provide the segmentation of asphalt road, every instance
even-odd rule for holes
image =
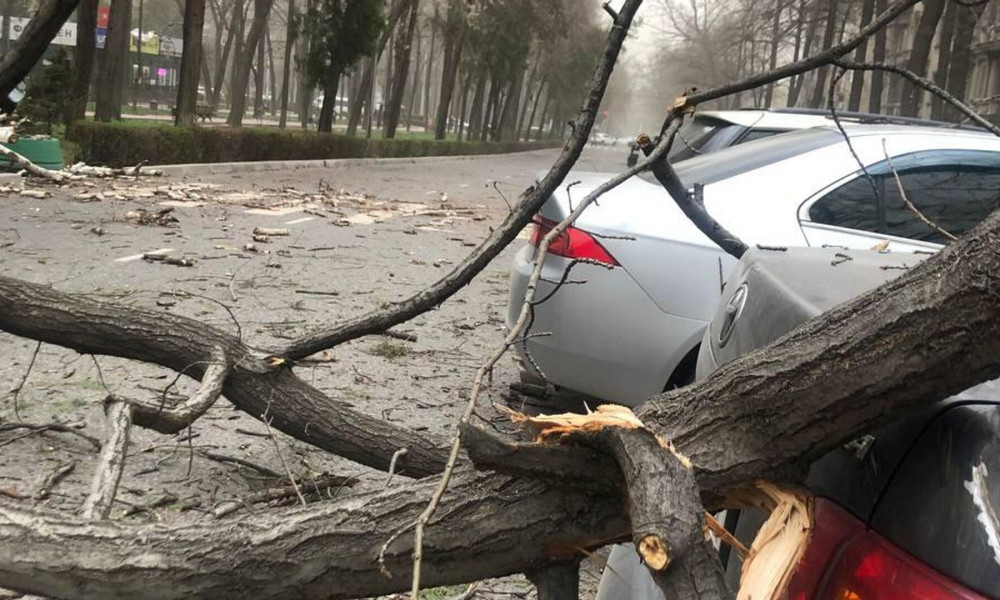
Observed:
[[[330,324],[411,295],[442,276],[478,244],[507,213],[507,205],[555,160],[556,150],[505,155],[339,166],[259,173],[84,181],[61,188],[25,181],[6,193],[0,184],[0,273],[132,306],[175,312],[236,333],[256,347],[274,347],[321,324]],[[382,419],[437,435],[449,435],[463,407],[476,369],[502,339],[507,300],[508,266],[513,249],[506,250],[471,284],[439,308],[396,328],[418,336],[415,343],[374,335],[343,345],[296,371],[318,388]],[[236,457],[283,473],[282,457],[294,474],[308,478],[327,473],[360,477],[364,486],[384,485],[384,475],[332,456],[279,433],[274,445],[261,422],[220,401],[188,431],[173,437],[136,430],[113,518],[137,519],[212,519],[211,510],[274,483],[253,470],[209,460],[204,451]],[[109,391],[157,402],[175,375],[165,369],[104,356],[96,360],[55,346],[42,346],[14,406],[15,391],[27,372],[36,343],[0,332],[0,422],[78,423],[89,436],[103,438],[102,400]],[[24,503],[69,511],[81,505],[98,455],[86,441],[59,433],[0,432],[0,486],[6,495],[25,496]],[[616,172],[624,168],[624,148],[589,150],[577,166],[582,170]],[[513,359],[503,360],[486,392],[489,400],[506,401],[517,375]],[[44,500],[31,499],[51,472],[73,460],[79,464]],[[143,259],[146,252],[193,260],[193,266],[177,266]],[[175,498],[161,509],[123,516],[128,507],[149,505],[165,497]],[[182,379],[168,394],[191,394],[195,382]],[[289,234],[253,240],[258,229],[286,229]],[[44,199],[22,195],[21,187],[49,194]],[[523,579],[507,580],[502,585],[524,588]]]

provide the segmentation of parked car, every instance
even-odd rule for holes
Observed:
[[[723,291],[724,280],[735,263],[691,223],[650,174],[629,180],[602,197],[550,249],[536,298],[548,297],[569,266],[575,265],[569,278],[587,283],[564,287],[535,309],[531,332],[549,332],[549,336],[532,336],[516,346],[525,380],[632,406],[658,392],[692,381],[701,336]],[[814,128],[742,144],[682,162],[675,170],[686,185],[702,184],[705,207],[721,224],[748,243],[791,247],[835,245],[863,249],[887,241],[889,250],[935,252],[945,241],[940,233],[924,225],[903,203],[884,153],[889,153],[909,198],[929,219],[955,235],[961,235],[1000,205],[1000,139],[982,132],[929,127],[858,125],[848,126],[853,146],[872,179],[863,174],[839,132],[834,127]],[[541,237],[569,213],[571,205],[610,176],[571,172],[566,181],[581,181],[571,188],[561,187],[540,209],[530,242],[513,259],[507,325],[511,325],[518,314]],[[586,259],[598,264],[574,263],[575,259]],[[879,191],[876,202],[872,185]]]
[[[696,156],[713,152],[732,146],[757,140],[792,131],[835,124],[829,110],[801,108],[774,108],[770,109],[748,109],[713,111],[700,111],[686,121],[681,128],[669,155],[671,162],[676,163]],[[856,124],[888,124],[943,127],[957,127],[949,123],[905,117],[856,112],[838,112],[838,117],[843,123]],[[629,144],[630,151],[626,163],[630,167],[637,163],[640,153],[638,146],[634,141]]]
[[[786,595],[790,600],[1000,599],[1000,547],[995,516],[1000,505],[1000,411],[1000,384],[989,382],[916,412],[831,452],[812,464],[804,484],[814,495],[815,528]],[[786,252],[751,250],[743,258],[726,284],[726,292],[705,335],[698,361],[698,378],[706,377],[722,365],[767,344],[820,313],[864,293],[900,273],[899,267],[912,267],[924,257],[911,254],[846,251],[852,260],[843,261],[839,249],[790,249]],[[597,596],[599,600],[658,600],[662,596],[631,546],[614,547]],[[751,543],[765,516],[745,509],[726,514],[727,527],[747,546]],[[738,587],[741,564],[738,554],[722,547],[720,553],[731,589]]]

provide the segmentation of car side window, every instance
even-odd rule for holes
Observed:
[[[877,232],[879,228],[878,205],[870,183],[866,177],[858,177],[836,189],[814,203],[809,209],[809,217],[812,222],[841,227],[871,232]]]
[[[756,129],[751,129],[738,140],[737,144],[741,144],[753,141],[770,137],[785,132],[782,130]]]
[[[920,167],[900,172],[900,181],[908,199],[919,212],[931,222],[955,236],[959,236],[974,227],[1000,206],[1000,153],[976,153],[981,154],[996,154],[996,164],[992,166],[980,164],[960,164]],[[903,202],[894,178],[890,175],[892,179],[885,182],[884,194],[886,233],[895,236],[941,244],[949,242],[945,235],[921,221],[918,215]]]

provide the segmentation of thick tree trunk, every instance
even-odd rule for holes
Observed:
[[[878,114],[881,113],[882,105],[882,99],[884,84],[884,73],[881,71],[876,71],[872,73],[872,79],[869,102],[869,112]],[[883,29],[877,32],[874,37],[873,56],[872,60],[876,63],[881,63],[885,61],[887,40],[885,30]],[[886,4],[887,0],[875,0],[876,4],[875,9],[876,14],[881,14],[886,8]]]
[[[531,131],[534,121],[540,98],[541,98],[547,83],[547,78],[543,77],[538,87],[534,100],[530,115],[527,122],[527,125],[524,131],[524,137],[525,141],[530,141],[531,137]]]
[[[412,74],[410,86],[410,92],[407,110],[406,125],[406,130],[411,132],[416,102],[418,99],[421,81],[421,67],[422,35],[418,29],[416,37],[416,52],[411,71]]]
[[[268,36],[268,28],[265,22],[264,34],[260,38],[256,46],[256,64],[253,70],[254,78],[254,95],[253,118],[258,119],[263,118],[264,110],[264,95],[266,64],[266,44]]]
[[[324,97],[320,112],[317,128],[319,132],[328,133],[332,132],[332,128],[334,117],[334,111],[336,107],[336,96],[338,91],[340,74],[336,72],[336,76],[330,78],[332,83],[324,88]]]
[[[854,71],[851,76],[851,84],[848,103],[848,110],[853,111],[860,111],[865,75],[863,71]],[[860,26],[863,27],[870,23],[874,15],[875,7],[875,0],[863,0],[862,5]],[[866,39],[855,49],[854,59],[858,62],[864,62],[867,56],[868,40]]]
[[[429,130],[432,126],[431,121],[431,94],[433,69],[435,64],[436,39],[439,20],[439,4],[434,1],[434,16],[430,26],[431,34],[430,45],[427,58],[427,65],[424,78],[424,83],[423,100],[421,108],[421,113],[425,118],[425,129]]]
[[[526,75],[525,71],[518,71],[509,83],[505,102],[504,102],[497,128],[497,132],[496,141],[505,140],[516,141],[516,134],[518,125],[517,120],[521,105],[520,100],[522,93],[523,82]]]
[[[78,5],[79,0],[43,0],[36,12],[11,48],[0,57],[0,110],[8,112],[14,109],[13,103],[8,99],[8,95],[21,83],[41,57],[45,50]],[[4,23],[9,24],[9,18]]]
[[[797,482],[810,462],[860,434],[1000,374],[1000,298],[993,292],[1000,283],[1000,215],[992,215],[984,225],[896,279],[809,322],[769,346],[726,365],[707,380],[652,398],[635,413],[646,426],[691,460],[702,503],[710,510],[733,505],[727,498],[761,478]],[[91,524],[36,512],[0,500],[0,535],[9,542],[0,546],[0,586],[57,597],[100,598],[210,598],[241,593],[260,598],[345,598],[392,593],[409,586],[412,540],[404,534],[387,547],[385,565],[394,577],[381,575],[376,557],[391,532],[404,530],[423,509],[436,481],[427,480],[304,508],[282,509],[229,523],[149,527],[130,523]],[[536,569],[630,536],[619,472],[609,456],[575,447],[498,442],[487,430],[467,427],[462,432],[470,453],[481,468],[525,474],[513,476],[460,469],[428,530],[423,551],[425,585],[443,585]],[[204,330],[175,316],[115,307],[62,294],[46,287],[0,278],[0,327],[14,334],[69,346],[81,352],[112,353],[181,366],[193,358],[191,348],[203,348]],[[271,414],[285,422],[294,407],[271,404]],[[267,368],[252,359],[233,374],[245,383],[248,368]],[[225,395],[241,397],[243,384],[228,382]],[[220,340],[236,351],[246,351],[230,338]],[[271,390],[281,391],[290,381],[276,380]]]
[[[924,9],[917,27],[907,63],[907,69],[921,77],[925,76],[927,71],[931,46],[939,22],[944,9],[945,0],[922,0]],[[902,81],[902,96],[900,100],[900,115],[914,117],[918,116],[923,102],[924,90],[906,81]]]
[[[96,94],[95,120],[106,122],[121,119],[121,108],[123,91],[125,86],[126,73],[130,66],[130,42],[131,0],[114,0],[111,5],[105,47],[98,69],[98,84]]]
[[[475,89],[469,113],[469,122],[468,139],[478,138],[482,132],[484,104],[487,80],[488,73],[484,70],[480,70],[476,80]]]
[[[523,129],[525,120],[531,107],[535,89],[537,70],[542,57],[538,56],[533,63],[532,68],[523,87],[523,101],[520,106],[520,113],[516,124],[513,131],[513,141],[520,139],[520,134]]]
[[[181,59],[180,74],[177,96],[175,125],[192,126],[196,118],[196,110],[198,99],[199,69],[202,64],[202,39],[206,4],[205,0],[186,0],[185,5],[183,27],[183,51]]]
[[[81,120],[85,118],[93,71],[95,52],[98,0],[81,0],[77,12],[77,36],[74,60],[73,106],[69,117],[70,121]]]
[[[464,13],[465,9],[462,0],[450,0],[444,34],[444,45],[443,50],[444,58],[439,96],[435,119],[435,139],[444,139],[446,135],[453,94],[456,86],[457,72],[465,36]]]
[[[287,118],[289,95],[289,84],[292,65],[291,61],[293,48],[295,43],[296,31],[294,23],[296,18],[295,0],[288,0],[288,8],[286,20],[286,38],[283,62],[281,94],[281,102],[279,122],[279,128],[285,128],[287,124]]]
[[[229,115],[227,119],[227,125],[240,128],[245,111],[247,91],[252,62],[258,44],[266,29],[268,17],[273,0],[254,0],[254,16],[245,43],[241,43],[244,51],[236,56],[236,66],[234,73]]]
[[[822,49],[825,50],[833,46],[836,29],[838,0],[829,0],[827,7],[825,20],[826,24],[822,44]],[[823,67],[816,70],[816,81],[813,90],[809,106],[813,108],[820,108],[823,104],[828,92],[826,84],[827,71],[830,67]]]
[[[983,11],[984,6],[970,8],[962,7],[956,7],[957,11],[952,54],[949,67],[946,90],[960,100],[965,100],[968,87],[967,82],[971,65],[971,47],[973,40],[975,25]],[[941,116],[947,120],[958,120],[960,116],[957,110],[948,105]]]
[[[947,79],[952,57],[952,46],[958,10],[963,7],[953,2],[947,2],[944,11],[942,18],[941,32],[938,47],[938,58],[933,80],[941,89],[947,89]],[[945,103],[938,96],[933,96],[930,119],[943,120]]]
[[[216,68],[214,82],[214,88],[211,101],[212,105],[218,107],[220,102],[223,86],[225,79],[226,69],[239,24],[242,18],[243,8],[242,0],[234,1],[233,12],[224,45],[220,54],[217,54]]]
[[[808,20],[802,45],[801,57],[804,58],[810,55],[820,12],[821,2],[814,0],[814,9],[809,13],[806,0],[800,0],[799,6],[796,39],[796,53],[795,60],[799,59],[798,53],[799,47],[799,37],[802,33],[802,25]],[[800,94],[805,82],[805,73],[793,76],[790,82],[786,106],[793,107],[797,105]]]
[[[374,57],[368,59],[364,68],[358,94],[352,99],[349,109],[347,135],[356,136],[357,128],[361,121],[362,111],[371,101],[372,86],[374,79],[374,64],[383,53],[393,32],[407,5],[405,2],[398,1],[393,3],[385,28],[380,36]],[[371,121],[372,107],[368,107],[368,121]]]
[[[781,0],[776,0],[773,11],[770,38],[769,61],[769,69],[772,70],[776,67],[779,47],[780,21],[783,5]],[[764,108],[770,108],[772,103],[775,84],[772,83],[766,87],[764,102]]]
[[[406,0],[409,13],[406,29],[398,32],[395,47],[393,63],[395,67],[391,75],[392,82],[391,93],[384,110],[385,114],[384,137],[389,138],[394,138],[398,124],[407,81],[409,73],[413,39],[419,13],[419,0]]]

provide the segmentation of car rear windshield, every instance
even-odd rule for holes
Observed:
[[[688,186],[698,183],[706,185],[744,173],[788,158],[842,141],[840,134],[827,129],[806,129],[773,136],[768,138],[734,146],[686,160],[675,167],[678,176]],[[645,172],[640,176],[655,183],[655,178],[651,173]],[[674,146],[682,142],[675,139]]]
[[[669,155],[671,162],[680,162],[703,154],[707,154],[732,145],[739,136],[746,128],[727,121],[710,117],[697,116],[682,125]]]

